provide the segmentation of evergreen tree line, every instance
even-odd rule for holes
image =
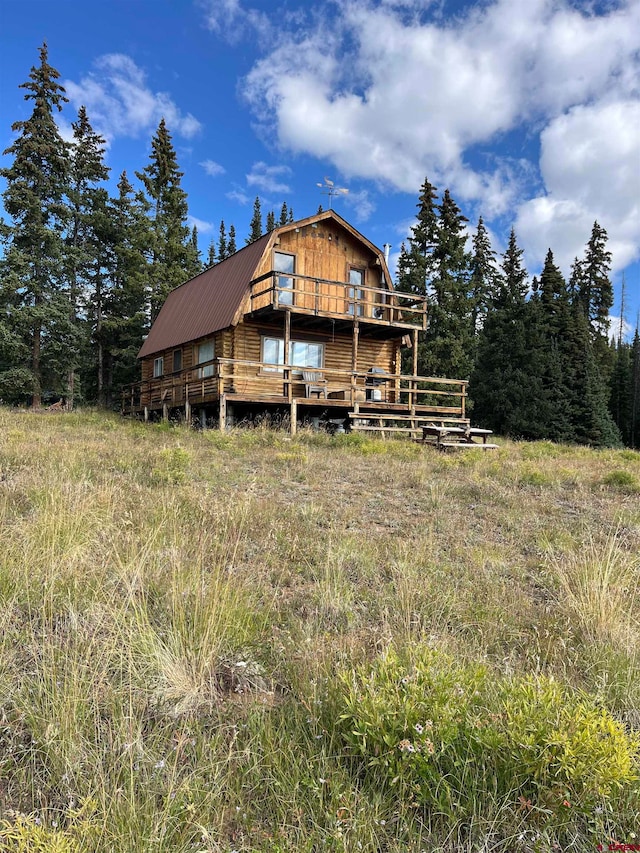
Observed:
[[[418,374],[468,379],[473,421],[503,435],[527,439],[546,439],[600,446],[626,445],[640,448],[640,339],[637,328],[632,345],[623,341],[622,322],[613,339],[609,335],[609,314],[614,302],[606,231],[595,221],[583,258],[574,260],[569,281],[565,280],[549,249],[540,278],[529,281],[515,232],[511,231],[508,247],[498,260],[481,216],[468,251],[466,219],[447,189],[440,199],[436,188],[426,178],[419,193],[417,220],[400,252],[397,289],[427,297],[429,324],[419,343]]]
[[[110,169],[105,165],[105,139],[93,130],[85,108],[79,110],[71,144],[62,139],[54,118],[67,101],[58,71],[49,64],[46,43],[40,49],[40,65],[32,68],[28,81],[21,86],[33,108],[30,118],[13,123],[15,142],[3,153],[13,156],[12,164],[0,172],[7,182],[2,201],[12,223],[0,220],[0,238],[4,249],[0,262],[0,400],[12,403],[31,402],[34,407],[63,396],[69,406],[81,401],[110,406],[118,403],[120,387],[139,378],[137,351],[170,291],[204,269],[232,255],[237,250],[235,227],[221,223],[218,242],[212,241],[203,266],[196,227],[188,228],[188,203],[170,132],[162,118],[152,141],[148,165],[134,173],[139,185],[135,188],[125,171],[120,175],[115,196],[106,189]],[[247,244],[263,234],[260,201],[256,198]],[[283,203],[278,224],[293,220],[293,211]],[[267,229],[276,227],[274,211],[267,214]]]

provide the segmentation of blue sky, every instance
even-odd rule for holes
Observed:
[[[222,220],[237,227],[239,246],[247,235],[254,197],[259,194],[264,213],[287,202],[300,219],[328,202],[317,186],[327,176],[350,191],[333,202],[337,210],[377,245],[392,244],[392,262],[413,220],[419,187],[425,175],[442,191],[447,186],[474,226],[482,213],[499,253],[514,225],[531,273],[538,272],[549,245],[565,274],[574,256],[581,255],[595,219],[608,231],[617,299],[613,314],[619,313],[620,282],[624,272],[627,290],[626,320],[635,327],[640,301],[640,0],[485,0],[473,4],[459,0],[255,0],[0,0],[0,142],[3,151],[12,141],[11,124],[31,111],[18,85],[26,80],[43,40],[48,41],[50,62],[59,70],[70,101],[60,119],[65,134],[83,103],[93,125],[109,139],[108,160],[114,184],[123,168],[132,176],[148,162],[150,139],[163,115],[172,134],[203,253]]]

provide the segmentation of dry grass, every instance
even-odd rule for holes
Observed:
[[[394,805],[365,792],[337,758],[340,749],[326,723],[327,698],[337,670],[348,669],[393,644],[400,649],[421,641],[468,661],[483,661],[501,674],[547,673],[596,694],[625,720],[638,720],[637,555],[640,551],[640,507],[631,483],[640,482],[640,454],[505,442],[496,453],[443,456],[409,443],[303,434],[295,438],[263,429],[222,435],[131,423],[94,413],[39,416],[0,411],[0,817],[11,811],[36,814],[59,838],[91,823],[95,851],[345,850],[481,849],[452,817],[444,839],[432,816],[394,817]],[[348,839],[335,814],[356,809]],[[479,791],[477,829],[487,814]],[[332,777],[331,790],[317,779]]]

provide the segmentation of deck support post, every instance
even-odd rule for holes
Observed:
[[[352,387],[351,392],[352,396],[351,403],[353,410],[357,412],[359,409],[356,397],[358,361],[359,327],[359,322],[357,316],[354,319],[352,343]]]
[[[162,418],[164,422],[167,422],[169,418],[169,408],[167,403],[163,403],[162,412]]]
[[[290,405],[290,432],[291,436],[295,436],[297,432],[297,400],[292,397]]]
[[[226,410],[227,406],[226,399],[226,394],[224,393],[220,395],[219,406],[219,431],[224,432],[226,428]]]
[[[413,348],[412,357],[412,368],[414,378],[418,373],[418,330],[414,329],[412,333],[413,338],[412,343]],[[411,415],[415,416],[416,407],[417,385],[417,380],[413,379],[412,384],[413,393],[411,395]],[[416,424],[412,419],[411,426],[415,429]]]
[[[186,399],[185,402],[185,421],[189,427],[190,425],[191,427],[191,405],[188,399]]]
[[[144,421],[145,423],[149,421],[149,411],[148,406],[144,406]]]
[[[284,341],[283,340],[284,350],[283,356],[284,360],[284,367],[283,374],[284,386],[283,391],[289,402],[292,403],[292,392],[291,373],[288,368],[289,364],[289,355],[291,335],[291,311],[286,309],[285,314]]]

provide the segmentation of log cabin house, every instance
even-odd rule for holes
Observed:
[[[262,411],[287,417],[293,434],[300,422],[363,430],[394,430],[419,434],[425,424],[469,428],[465,413],[466,381],[417,376],[417,333],[427,327],[426,299],[394,290],[384,254],[332,209],[279,227],[170,292],[139,353],[143,380],[123,390],[122,413],[146,418],[176,416],[225,427]],[[402,373],[402,348],[412,350],[412,372]]]

